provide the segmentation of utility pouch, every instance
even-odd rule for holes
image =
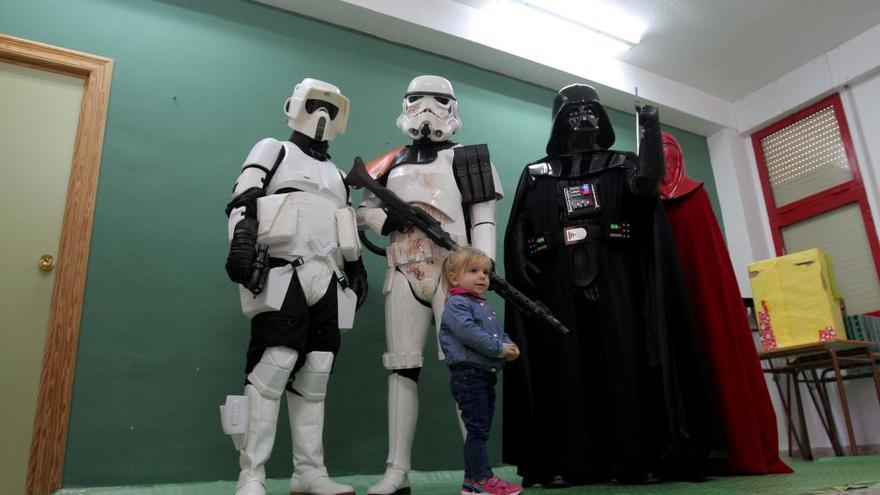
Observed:
[[[299,206],[296,197],[292,192],[285,194],[274,194],[262,197],[257,200],[257,219],[259,224],[258,235],[258,242],[267,245],[275,245],[292,241],[297,232]]]
[[[337,284],[338,327],[340,331],[344,332],[353,328],[355,314],[357,301],[357,294],[351,288],[342,286],[342,284]]]
[[[463,207],[476,203],[492,200],[496,198],[496,193],[488,147],[486,144],[455,147],[453,151],[453,173],[461,194]]]
[[[338,245],[342,255],[345,261],[355,261],[359,259],[361,255],[361,246],[359,241],[358,234],[356,215],[352,208],[346,207],[336,211],[336,218]]]
[[[223,432],[231,437],[236,450],[240,450],[244,445],[246,434],[249,412],[249,400],[247,396],[227,395],[225,404],[220,406],[221,425]]]
[[[263,291],[259,294],[255,295],[249,290],[239,285],[242,310],[246,317],[251,318],[260,313],[271,311],[280,311],[294,272],[294,267],[289,264],[280,267],[270,268]]]

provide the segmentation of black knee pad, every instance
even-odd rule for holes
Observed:
[[[419,379],[421,368],[410,368],[404,369],[392,370],[392,372],[404,377],[412,380],[417,383]]]

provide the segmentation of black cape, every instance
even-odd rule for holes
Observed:
[[[571,157],[543,158],[562,172],[562,177],[530,176],[526,167],[519,181],[505,237],[505,264],[508,281],[547,306],[572,332],[564,336],[507,306],[504,326],[521,351],[521,358],[506,366],[503,401],[503,462],[517,466],[519,474],[537,481],[557,474],[576,484],[603,481],[641,482],[652,475],[664,479],[699,479],[706,469],[710,451],[719,447],[704,370],[697,349],[696,335],[666,218],[657,193],[635,194],[633,175],[638,158],[630,154],[598,150],[609,158],[601,160],[605,165],[575,177],[567,177]],[[579,245],[581,254],[573,256],[574,247],[558,242],[534,256],[526,253],[527,242],[544,235],[547,243],[565,224],[562,188],[586,182],[593,184],[602,209],[590,220],[606,232],[613,225],[629,224],[630,239],[598,238]],[[592,277],[592,295],[579,286]]]

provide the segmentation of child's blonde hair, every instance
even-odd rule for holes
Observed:
[[[461,247],[448,255],[444,261],[443,266],[443,276],[447,286],[452,285],[451,277],[463,272],[472,266],[478,265],[491,269],[492,265],[492,261],[490,257],[480,250],[470,247]]]

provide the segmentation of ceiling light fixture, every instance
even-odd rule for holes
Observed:
[[[646,30],[644,21],[606,2],[598,0],[505,0],[528,6],[530,8],[592,30],[625,43],[631,48],[639,43]]]

